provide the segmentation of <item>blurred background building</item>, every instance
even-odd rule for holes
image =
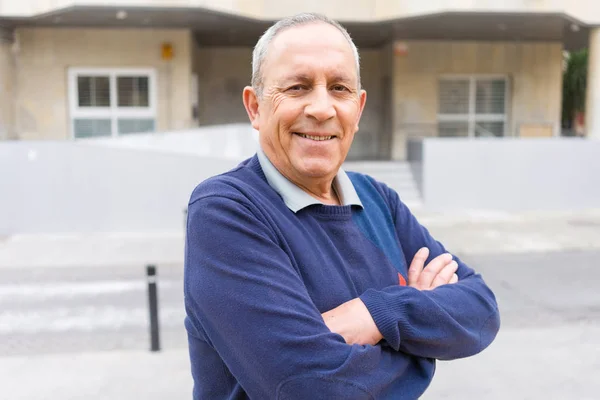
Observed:
[[[497,296],[504,324],[494,345],[479,357],[440,364],[425,399],[600,399],[600,309],[598,291],[600,237],[600,0],[0,0],[0,399],[189,399],[192,387],[185,328],[182,283],[187,205],[193,188],[204,179],[227,170],[255,153],[257,141],[242,104],[242,88],[250,83],[252,47],[270,23],[282,17],[306,11],[321,12],[345,24],[361,51],[363,84],[368,93],[367,105],[345,169],[367,173],[394,188],[432,235],[484,277]],[[148,283],[158,281],[162,352],[148,352]],[[144,279],[147,264],[158,266],[158,278]]]
[[[600,141],[561,136],[600,137],[600,3],[595,0],[512,0],[503,2],[463,0],[416,1],[366,0],[290,1],[276,0],[19,0],[0,0],[0,145],[0,181],[11,189],[0,200],[0,232],[179,230],[182,210],[194,184],[253,154],[256,142],[240,97],[243,87],[250,83],[252,46],[268,26],[281,17],[305,11],[321,12],[345,24],[361,51],[362,82],[368,93],[367,106],[348,158],[354,168],[389,183],[415,210],[423,206],[433,209],[481,208],[513,210],[583,208],[600,203],[600,186],[589,185],[599,167]],[[151,151],[126,153],[124,148]]]
[[[590,47],[592,61],[600,56],[600,31],[594,27],[600,23],[600,3],[593,1],[514,0],[503,2],[453,0],[439,1],[340,0],[324,1],[182,1],[73,0],[69,1],[0,0],[0,139],[41,140],[127,135],[132,133],[180,130],[199,126],[248,122],[241,100],[241,89],[250,82],[252,45],[274,19],[306,10],[321,12],[344,23],[361,50],[363,83],[370,96],[357,139],[349,159],[405,160],[411,138],[445,136],[551,137],[560,135],[564,52]],[[600,83],[592,70],[588,109],[600,111]],[[600,134],[600,124],[588,112],[587,133]]]

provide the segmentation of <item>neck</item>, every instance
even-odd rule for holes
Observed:
[[[284,168],[278,167],[279,160],[276,154],[267,155],[270,153],[275,153],[269,151],[269,147],[265,146],[261,143],[262,152],[274,167],[288,180],[305,192],[314,198],[327,205],[341,205],[342,203],[340,198],[333,186],[333,182],[337,174],[330,176],[313,177],[299,176],[292,171],[294,170],[288,171]],[[264,151],[266,147],[268,151]]]
[[[302,183],[288,177],[290,180],[304,191],[313,197],[325,204],[332,205],[342,205],[338,195],[333,187],[333,179],[328,179],[322,182],[314,183],[311,185],[306,185]]]

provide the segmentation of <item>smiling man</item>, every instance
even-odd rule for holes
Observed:
[[[433,377],[436,359],[454,359],[475,355],[492,343],[500,326],[496,299],[479,274],[451,254],[422,227],[393,190],[365,175],[347,172],[341,168],[358,128],[367,95],[361,88],[358,50],[343,27],[322,15],[302,14],[279,21],[263,34],[254,49],[252,86],[244,89],[243,101],[254,129],[259,130],[259,152],[231,171],[199,184],[189,202],[185,263],[185,292],[186,320],[195,399],[415,399],[422,395]]]

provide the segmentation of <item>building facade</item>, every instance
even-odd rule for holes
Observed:
[[[109,1],[81,0],[0,0],[0,140],[68,140],[90,137],[179,130],[206,125],[248,122],[241,100],[242,88],[250,83],[252,47],[261,33],[276,19],[303,11],[321,12],[345,24],[360,49],[362,82],[369,95],[360,129],[350,153],[350,159],[383,159],[406,160],[411,142],[424,137],[543,137],[560,135],[563,58],[564,51],[590,47],[590,64],[587,99],[586,128],[588,137],[600,138],[600,29],[600,3],[594,0],[548,1],[515,0],[503,2],[447,0],[425,2],[380,0],[331,1],[221,0],[113,0]]]

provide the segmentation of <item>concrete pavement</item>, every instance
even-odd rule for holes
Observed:
[[[600,249],[600,208],[583,211],[571,212],[508,213],[484,211],[438,214],[419,211],[415,213],[420,222],[451,251],[459,254],[510,253]],[[179,264],[183,263],[184,235],[183,228],[180,232],[64,234],[14,235],[0,238],[0,268],[53,267],[95,267],[109,265],[132,266],[150,263],[165,264]]]
[[[439,363],[434,381],[422,399],[449,399],[498,400],[515,399],[566,400],[595,400],[600,392],[600,382],[597,378],[600,371],[600,324],[552,328],[503,329],[492,346],[479,355],[468,359]],[[41,357],[17,356],[0,359],[0,375],[2,379],[2,398],[14,400],[29,400],[47,398],[66,400],[120,400],[143,399],[149,400],[190,399],[192,384],[189,369],[187,349],[175,349],[156,353],[144,351],[120,351],[46,355]]]
[[[508,399],[573,400],[592,400],[600,398],[600,380],[596,378],[600,373],[600,321],[591,324],[585,323],[549,328],[518,328],[502,329],[495,341],[486,351],[472,358],[447,362],[439,362],[436,375],[429,389],[421,399],[427,400],[438,399],[465,399],[504,400]]]
[[[0,358],[0,375],[2,382],[0,390],[0,398],[14,400],[52,399],[61,400],[121,400],[144,399],[150,400],[179,399],[191,399],[192,384],[186,349],[178,349],[154,353],[138,350],[51,354],[37,357],[25,356],[16,356]]]
[[[4,237],[0,242],[0,398],[30,400],[43,398],[62,399],[191,399],[191,378],[182,320],[181,274],[182,234],[176,234],[136,235],[131,234]],[[420,221],[451,250],[480,272],[497,295],[502,317],[502,328],[495,342],[481,354],[469,359],[439,363],[436,377],[423,399],[597,399],[600,392],[600,300],[597,288],[600,277],[600,212],[591,210],[586,212],[529,214],[467,213],[460,215],[419,215]],[[159,294],[163,352],[149,353],[143,265],[149,261],[159,264]]]
[[[1,398],[29,400],[42,398],[65,399],[190,399],[191,381],[182,320],[181,266],[161,268],[159,278],[163,351],[154,354],[148,351],[147,321],[137,316],[138,308],[143,308],[145,297],[135,268],[76,268],[0,269],[0,297],[4,306],[0,313],[0,327],[10,327],[10,332],[0,330],[0,355]],[[600,390],[600,303],[596,286],[600,278],[598,266],[600,251],[557,252],[463,255],[464,260],[478,270],[496,293],[502,316],[502,328],[495,342],[481,354],[468,359],[439,363],[436,377],[423,399],[596,399]],[[36,276],[37,294],[17,296],[12,287],[19,286],[28,290],[25,282]],[[26,322],[36,318],[46,318],[31,332],[28,325],[10,323],[20,314]],[[71,309],[70,315],[44,316],[43,311],[56,307]],[[114,278],[117,285],[108,285],[107,276]],[[95,320],[94,315],[113,317]],[[92,315],[81,310],[94,309]],[[77,291],[71,286],[80,283]],[[4,346],[14,340],[12,347]],[[129,315],[127,323],[121,323]]]

